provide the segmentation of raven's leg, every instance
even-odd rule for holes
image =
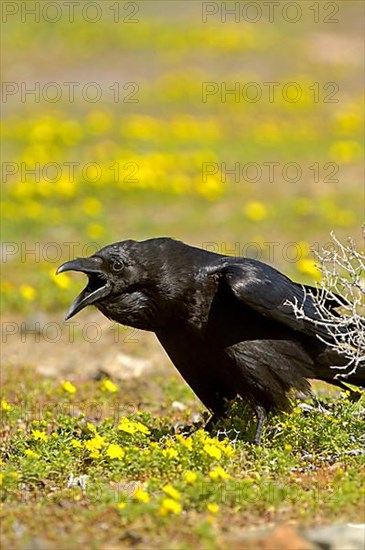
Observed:
[[[254,410],[258,420],[255,436],[253,441],[255,445],[259,445],[261,440],[262,431],[268,417],[268,414],[265,408],[260,405],[255,405]]]

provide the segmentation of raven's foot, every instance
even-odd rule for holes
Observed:
[[[256,405],[254,409],[256,415],[258,420],[256,431],[253,443],[256,445],[260,445],[262,433],[263,428],[268,418],[268,414],[265,408],[259,405]]]

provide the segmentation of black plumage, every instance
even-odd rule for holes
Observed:
[[[88,258],[81,258],[67,262],[58,269],[58,273],[71,270],[84,272],[89,278],[88,284],[71,306],[67,319],[88,305],[94,305],[107,317],[121,324],[154,332],[177,369],[212,414],[212,422],[226,414],[228,402],[238,396],[249,402],[259,419],[254,442],[259,443],[263,424],[270,412],[290,409],[290,390],[308,392],[310,388],[307,378],[314,378],[342,386],[341,382],[334,379],[336,372],[331,365],[346,365],[346,359],[332,351],[316,336],[328,334],[310,321],[298,319],[288,301],[302,304],[307,317],[316,320],[317,314],[312,299],[303,285],[297,284],[272,267],[254,259],[230,257],[193,247],[169,238],[156,238],[140,242],[129,240],[107,246]],[[360,365],[356,373],[350,376],[347,381],[357,385],[365,385],[365,365]]]

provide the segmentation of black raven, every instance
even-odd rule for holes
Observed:
[[[94,305],[107,317],[121,324],[154,332],[177,369],[212,414],[210,424],[226,414],[228,402],[239,396],[251,405],[258,419],[255,443],[259,443],[263,426],[270,412],[290,409],[289,390],[309,392],[308,378],[314,378],[342,386],[334,377],[336,373],[330,366],[346,364],[346,360],[334,352],[319,339],[318,335],[327,336],[324,330],[307,320],[301,320],[296,317],[289,302],[297,301],[302,304],[307,317],[315,319],[317,315],[312,299],[304,286],[293,282],[279,271],[257,260],[225,256],[187,245],[170,238],[155,238],[140,242],[128,240],[107,246],[90,257],[65,262],[56,272],[80,271],[88,275],[88,284],[72,304],[66,318],[70,318],[86,306]],[[363,365],[346,380],[358,386],[365,384],[365,370]]]

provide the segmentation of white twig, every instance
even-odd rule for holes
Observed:
[[[331,237],[334,244],[332,250],[324,249],[314,252],[317,262],[322,274],[322,279],[317,285],[317,291],[313,292],[304,288],[304,295],[303,304],[297,301],[291,302],[296,317],[322,329],[318,338],[346,360],[345,365],[334,365],[332,368],[338,371],[335,377],[347,377],[355,373],[361,364],[365,363],[365,253],[356,249],[353,241],[350,237],[345,244],[341,243],[332,232]],[[316,318],[309,317],[304,310],[304,304],[309,299],[313,304],[316,311]],[[362,232],[365,239],[365,225]]]

